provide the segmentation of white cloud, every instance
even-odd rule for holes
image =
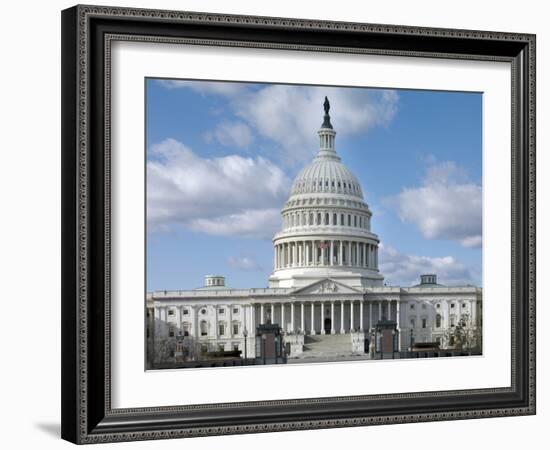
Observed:
[[[235,213],[209,218],[191,219],[188,225],[192,230],[214,235],[238,236],[250,238],[271,239],[276,232],[279,231],[281,225],[280,212],[280,208],[273,208],[269,209],[257,209],[240,211]]]
[[[240,256],[238,257],[232,256],[227,258],[227,262],[228,266],[234,269],[240,270],[248,272],[253,271],[260,271],[263,269],[260,265],[255,259],[254,257],[250,256]]]
[[[457,241],[464,247],[481,247],[482,241],[482,189],[480,185],[467,181],[464,169],[451,162],[447,162],[431,166],[428,170],[422,186],[415,188],[405,188],[394,200],[397,206],[398,214],[402,221],[414,223],[425,239],[445,239]]]
[[[323,104],[324,96],[328,96],[331,104],[331,121],[336,131],[348,136],[364,133],[373,126],[387,125],[393,118],[397,111],[398,96],[395,91],[383,90],[366,90],[326,87],[312,87],[281,85],[271,85],[256,91],[246,91],[235,97],[232,102],[235,113],[252,127],[258,134],[275,142],[283,149],[283,156],[291,163],[302,162],[310,159],[318,149],[318,138],[316,133],[323,120]]]
[[[446,285],[457,285],[474,284],[479,282],[474,276],[471,270],[453,256],[431,257],[425,256],[409,255],[401,253],[392,247],[387,247],[381,244],[379,248],[379,263],[380,271],[385,277],[385,282],[389,285],[411,286],[420,283],[420,274],[433,273],[437,274],[438,279],[438,283]]]
[[[151,158],[147,164],[147,215],[149,227],[154,230],[165,230],[177,224],[199,231],[211,234],[269,238],[280,227],[279,211],[288,194],[290,181],[281,169],[263,157],[249,158],[233,155],[211,158],[201,158],[185,145],[173,139],[168,139],[152,146],[149,153]]]
[[[215,130],[210,132],[206,133],[205,137],[208,143],[214,140],[225,146],[243,148],[249,147],[253,140],[253,136],[249,127],[245,124],[241,122],[229,122],[225,121],[218,124]]]
[[[259,89],[251,88],[249,84],[239,83],[210,82],[175,80],[160,80],[161,85],[170,88],[188,88],[205,95],[219,95],[228,99],[230,110],[250,127],[256,134],[274,142],[282,152],[279,158],[289,164],[301,163],[310,159],[318,151],[318,138],[316,133],[323,120],[323,103],[325,95],[329,98],[331,105],[330,116],[335,130],[345,136],[350,136],[366,133],[371,127],[388,125],[397,112],[399,98],[396,91],[352,88],[267,84]]]
[[[211,82],[187,80],[176,80],[167,79],[163,80],[156,80],[162,86],[169,89],[188,88],[204,95],[213,94],[232,97],[248,89],[246,84],[235,82]]]

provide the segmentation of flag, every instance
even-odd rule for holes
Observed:
[[[324,241],[320,241],[318,245],[319,245],[319,248],[324,249],[328,248],[330,246]]]

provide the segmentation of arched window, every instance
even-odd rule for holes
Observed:
[[[205,321],[201,321],[200,326],[200,330],[201,336],[207,336],[208,334],[208,323]]]
[[[321,223],[322,218],[321,217],[321,213],[319,213],[321,212],[317,213],[317,225],[321,225],[322,221]]]
[[[427,328],[427,320],[426,318],[422,318],[422,328]]]
[[[441,326],[441,316],[442,315],[438,314],[436,316],[436,328],[440,328]]]
[[[337,225],[337,215],[335,212],[333,215],[333,224],[331,225]]]
[[[329,223],[329,213],[325,213],[325,223],[323,224],[328,225]]]
[[[354,215],[354,227],[357,227],[357,217],[358,216]]]
[[[314,216],[313,213],[310,213],[309,220],[309,225],[313,225]]]
[[[348,214],[348,226],[351,226],[351,215]]]
[[[344,214],[339,215],[341,216],[340,219],[340,225],[343,226],[344,224]]]

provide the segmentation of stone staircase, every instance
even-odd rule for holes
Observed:
[[[304,346],[302,358],[311,358],[334,359],[340,357],[344,357],[352,355],[352,347],[350,334],[329,334],[325,335],[306,335],[304,341]]]

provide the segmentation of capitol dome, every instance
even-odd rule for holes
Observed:
[[[329,193],[336,193],[356,197],[363,199],[361,187],[357,179],[346,166],[341,163],[341,158],[334,154],[333,156],[323,155],[318,155],[311,164],[307,166],[298,174],[293,183],[291,190],[291,197],[304,194]]]
[[[309,284],[319,279],[326,278],[345,281],[347,285],[354,285],[362,287],[382,284],[383,278],[378,271],[378,238],[369,228],[372,214],[364,200],[360,183],[350,170],[343,164],[335,149],[335,132],[331,124],[329,112],[330,105],[326,97],[324,107],[325,111],[324,120],[318,133],[320,141],[319,151],[313,161],[300,171],[293,182],[290,195],[282,210],[283,226],[281,231],[274,236],[274,271],[270,279],[270,287],[291,287]]]

